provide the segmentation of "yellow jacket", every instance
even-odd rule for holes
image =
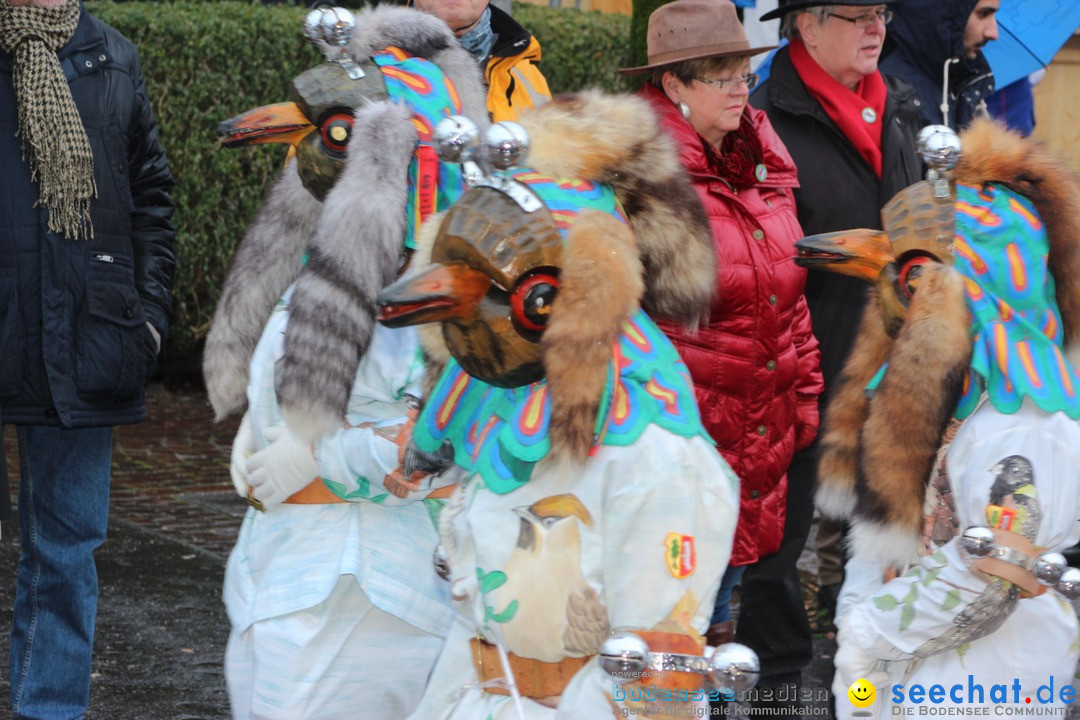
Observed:
[[[547,83],[538,66],[542,54],[539,42],[527,31],[508,15],[494,6],[490,6],[492,14],[491,21],[492,29],[497,35],[497,40],[485,65],[485,81],[488,88],[487,109],[493,121],[517,120],[517,115],[521,110],[541,104],[552,97]]]

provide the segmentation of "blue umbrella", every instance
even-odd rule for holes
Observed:
[[[1049,64],[1052,58],[1080,26],[1080,0],[1004,0],[997,14],[999,30],[999,39],[984,46],[983,51],[994,73],[996,87],[1001,88]]]

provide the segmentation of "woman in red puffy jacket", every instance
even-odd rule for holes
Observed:
[[[822,388],[818,348],[803,293],[806,272],[793,264],[794,242],[802,236],[792,191],[798,185],[796,168],[765,114],[748,106],[748,98],[758,78],[749,73],[749,57],[770,48],[751,48],[729,0],[677,0],[654,11],[648,29],[649,65],[622,72],[651,72],[651,79],[641,90],[680,149],[681,159],[710,218],[718,259],[718,291],[705,326],[689,330],[661,320],[660,325],[677,346],[692,375],[704,425],[741,481],[741,504],[732,557],[719,592],[709,634],[710,645],[730,639],[732,628],[728,607],[732,591],[746,566],[778,550],[784,531],[788,466],[794,453],[810,445],[818,429],[817,397]]]

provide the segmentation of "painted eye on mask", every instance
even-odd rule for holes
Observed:
[[[532,274],[521,280],[509,295],[513,321],[524,329],[535,332],[542,332],[546,327],[550,317],[551,308],[559,290],[559,279],[553,271],[544,271]]]
[[[916,255],[906,260],[901,267],[897,279],[897,284],[900,291],[907,300],[912,299],[918,287],[924,268],[928,263],[937,262],[936,258],[928,255]]]
[[[342,112],[334,112],[326,117],[320,125],[320,134],[323,145],[332,156],[339,157],[344,157],[347,152],[354,119],[352,113]]]

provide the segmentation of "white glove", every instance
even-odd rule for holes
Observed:
[[[308,485],[319,476],[319,469],[314,457],[311,445],[298,439],[283,425],[266,429],[263,434],[268,446],[248,458],[246,465],[248,473],[247,483],[252,487],[252,496],[262,503],[264,510],[269,511],[287,498]]]
[[[249,416],[246,412],[242,419],[232,445],[230,461],[230,476],[237,493],[242,497],[247,498],[248,481],[247,458],[256,451],[253,435],[250,428]]]

